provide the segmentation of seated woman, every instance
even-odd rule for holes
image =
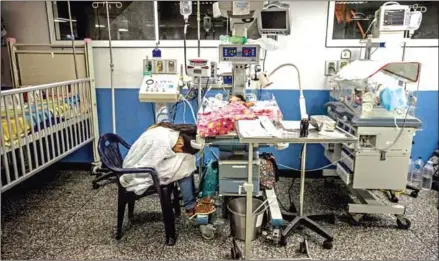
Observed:
[[[196,170],[195,155],[198,151],[191,146],[190,142],[196,138],[196,126],[188,124],[173,124],[164,122],[152,126],[144,133],[140,136],[132,146],[124,160],[124,168],[131,168],[150,167],[155,168],[158,173],[158,177],[162,185],[168,184],[172,182],[178,182],[180,187],[187,216],[192,216],[196,214],[209,214],[214,212],[215,208],[210,200],[202,200],[197,204],[196,200],[194,183],[193,178],[193,172]],[[140,174],[125,174],[120,179],[120,184],[128,190],[140,195],[153,184],[150,175]]]

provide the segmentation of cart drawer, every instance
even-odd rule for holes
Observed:
[[[226,161],[219,161],[219,179],[240,179],[247,180],[248,176],[248,163],[243,161],[236,161],[228,160]],[[252,170],[252,179],[255,180],[259,180],[260,169],[259,160],[255,162],[254,162]]]
[[[350,172],[353,172],[354,170],[354,160],[347,152],[343,150],[341,153],[341,161]]]
[[[338,163],[337,166],[336,171],[337,173],[344,182],[348,185],[352,183],[352,174],[347,170],[346,169],[343,165],[343,163]]]
[[[247,181],[243,179],[220,179],[219,182],[219,194],[238,194],[239,192],[239,186],[243,186],[243,184]],[[255,181],[254,179],[253,184],[254,188],[253,189],[253,195],[255,195],[259,194],[259,180]],[[241,194],[245,196],[245,192],[244,188],[241,188]]]

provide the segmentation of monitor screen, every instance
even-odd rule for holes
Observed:
[[[287,15],[286,12],[288,11],[262,11],[261,14],[261,24],[263,29],[287,29],[287,23],[286,19]]]

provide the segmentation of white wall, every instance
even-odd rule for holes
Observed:
[[[323,1],[299,1],[290,3],[291,35],[278,37],[282,49],[267,53],[266,70],[270,71],[281,63],[288,62],[296,64],[301,71],[302,85],[304,89],[325,89],[324,61],[339,59],[342,48],[326,48],[325,44],[328,2]],[[44,2],[2,2],[2,14],[10,28],[11,35],[15,36],[18,42],[48,42],[49,37],[48,30],[47,16]],[[139,88],[142,77],[142,60],[147,55],[151,56],[152,48],[114,48],[113,52],[115,68],[114,83],[116,88]],[[437,74],[438,70],[438,48],[406,48],[406,60],[420,61],[423,65],[420,86],[420,90],[438,90]],[[110,88],[110,82],[109,53],[108,48],[94,48],[94,64],[97,84],[97,88]],[[272,88],[279,89],[297,89],[297,79],[294,71],[290,68],[284,68],[271,78],[275,83]],[[183,53],[181,48],[162,48],[162,57],[177,59],[179,64],[183,64]],[[215,49],[203,48],[200,56],[213,60],[217,60],[219,52]],[[388,50],[380,50],[376,52],[375,57],[388,57],[390,53]],[[194,58],[197,54],[197,48],[190,48],[187,52],[188,58]],[[400,58],[402,53],[402,49],[394,51],[390,56]],[[359,49],[352,49],[353,57],[358,57]]]

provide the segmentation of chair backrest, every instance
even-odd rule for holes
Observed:
[[[120,149],[120,144],[128,149],[132,146],[125,142],[122,138],[115,134],[111,133],[108,133],[101,136],[98,143],[98,152],[101,159],[105,166],[114,172],[118,172],[122,171],[123,163],[123,158]]]

